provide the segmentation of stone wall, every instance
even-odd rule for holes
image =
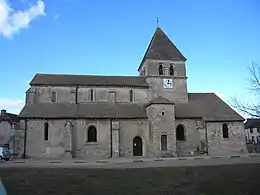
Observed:
[[[49,158],[56,157],[54,158],[72,157],[73,150],[75,153],[75,157],[80,158],[109,158],[111,153],[111,141],[110,120],[28,120],[27,125],[27,144],[26,153],[29,157],[38,158]],[[119,146],[120,156],[128,157],[133,155],[133,140],[135,136],[140,136],[143,141],[143,155],[146,156],[146,146],[149,141],[148,125],[146,120],[119,120]],[[97,142],[87,142],[87,131],[90,126],[95,126],[97,130]],[[48,140],[44,140],[44,123],[48,121],[49,127],[49,136]]]
[[[130,102],[130,89],[134,90],[133,91],[133,103],[147,103],[147,97],[148,89],[142,88],[119,88],[111,87],[113,88],[107,87],[95,87],[91,88],[85,87],[78,87],[78,103],[84,103],[91,102],[90,95],[90,89],[93,89],[94,99],[95,102],[109,102],[109,92],[115,92],[115,102]],[[27,93],[27,103],[51,103],[52,92],[56,92],[57,96],[56,102],[61,103],[75,103],[75,99],[76,87],[59,87],[45,86],[47,87],[42,86],[34,87],[34,86],[28,91],[32,91]]]
[[[149,120],[149,126],[150,142],[149,151],[151,156],[155,156],[158,157],[164,155],[175,156],[176,154],[176,147],[175,126],[174,105],[152,104],[147,109],[147,113]],[[161,148],[161,135],[167,135],[167,151],[162,151]]]
[[[133,139],[137,136],[139,136],[142,140],[143,152],[143,156],[149,156],[149,154],[147,152],[150,141],[149,140],[149,132],[147,120],[120,120],[119,140],[120,150],[120,156],[123,157],[128,157],[133,156]]]
[[[178,156],[183,156],[196,155],[206,150],[205,146],[206,142],[205,128],[204,127],[202,122],[200,118],[196,119],[177,119],[176,122],[176,129],[178,125],[183,125],[185,134],[185,139],[186,140],[182,141],[177,140],[176,142],[177,152]]]
[[[146,76],[146,80],[149,84],[150,88],[148,96],[148,100],[150,101],[155,98],[159,96],[162,96],[173,102],[188,102],[187,88],[186,75],[185,62],[176,61],[160,60],[156,60],[148,59],[150,60],[146,60],[143,66],[146,70],[145,72]],[[171,89],[164,89],[163,84],[163,78],[173,78],[173,88]],[[158,69],[159,63],[163,63],[164,73],[164,75],[159,75],[158,73]],[[175,67],[174,70],[174,76],[170,76],[168,71],[171,64]]]
[[[243,122],[225,122],[228,126],[229,134],[229,138],[223,138],[223,134],[222,127],[223,123],[219,122],[207,122],[208,140],[209,154],[212,155],[225,155],[238,154],[246,152],[246,146],[244,128]]]

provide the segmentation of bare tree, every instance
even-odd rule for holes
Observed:
[[[236,109],[241,112],[254,118],[260,118],[260,103],[258,100],[260,96],[260,64],[256,62],[252,62],[251,65],[248,65],[249,77],[249,93],[251,93],[253,95],[254,99],[254,101],[248,101],[250,100],[244,101],[235,97],[231,99],[231,105]]]

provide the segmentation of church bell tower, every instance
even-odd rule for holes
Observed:
[[[160,27],[157,27],[150,43],[148,47],[140,65],[138,69],[140,76],[146,77],[146,81],[150,84],[149,96],[149,101],[151,101],[155,98],[160,96],[165,98],[175,103],[181,103],[188,102],[186,75],[186,69],[185,65],[186,59],[178,49],[163,31]]]

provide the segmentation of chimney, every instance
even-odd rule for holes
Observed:
[[[1,115],[0,116],[4,117],[6,114],[6,110],[4,109],[1,110]]]

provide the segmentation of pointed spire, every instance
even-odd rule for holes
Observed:
[[[178,49],[173,43],[162,30],[160,27],[157,27],[155,32],[150,43],[148,47],[141,63],[141,64],[138,69],[140,68],[145,59],[151,59],[170,60],[179,60],[186,61],[186,59]]]

